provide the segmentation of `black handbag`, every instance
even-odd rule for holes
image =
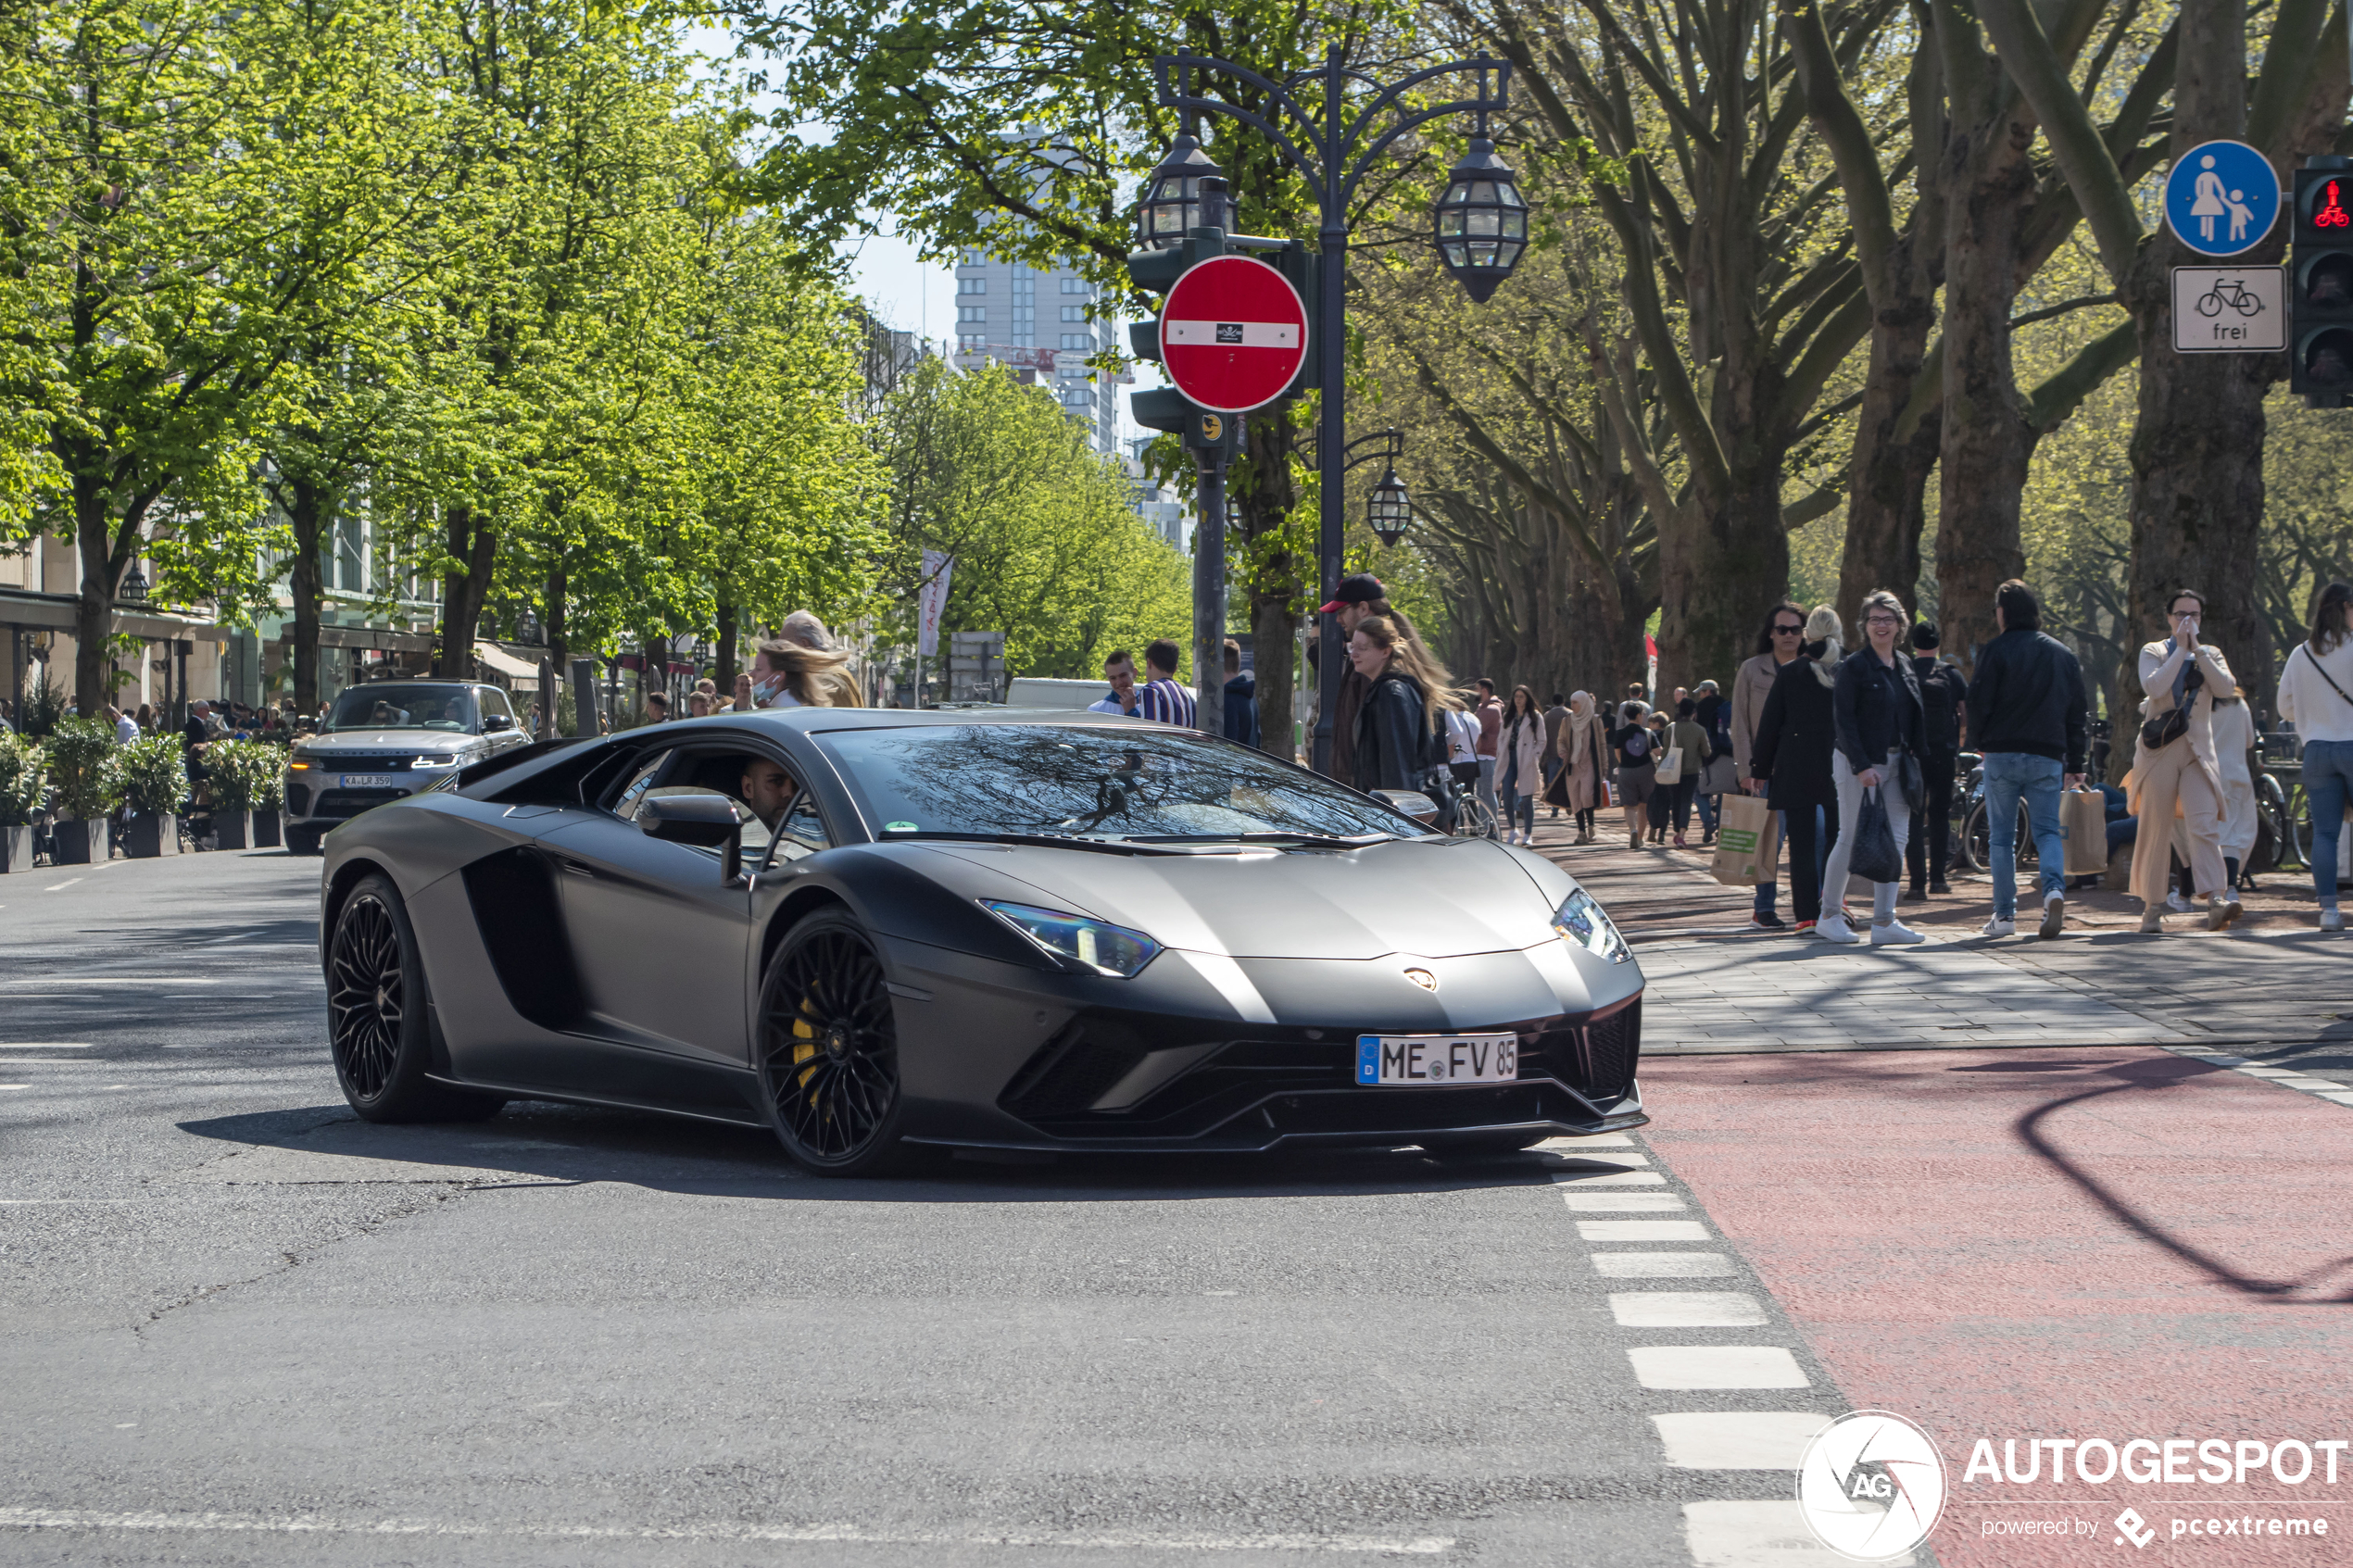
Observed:
[[[2149,752],[2158,751],[2184,736],[2188,727],[2190,710],[2204,682],[2203,671],[2193,662],[2186,675],[2183,698],[2179,705],[2144,722],[2140,734],[2141,747]]]
[[[1849,867],[1851,873],[1873,884],[1900,883],[1906,872],[1902,855],[1897,848],[1879,785],[1866,790],[1860,810]]]

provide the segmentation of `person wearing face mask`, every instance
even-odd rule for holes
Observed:
[[[2178,811],[2189,846],[2194,887],[2207,900],[2208,930],[2225,929],[2241,915],[2242,906],[2229,889],[2220,842],[2228,801],[2215,750],[2212,713],[2215,696],[2231,692],[2237,683],[2220,651],[2200,637],[2204,603],[2201,594],[2185,588],[2168,600],[2167,616],[2173,635],[2141,648],[2137,666],[2146,697],[2129,788],[2142,829],[2136,836],[2131,891],[2144,901],[2141,933],[2161,932],[2173,835],[2167,829]]]
[[[850,706],[855,704],[840,700],[842,685],[848,684],[854,698],[854,683],[846,682],[847,655],[829,651],[821,652],[778,639],[757,643],[751,671],[737,675],[735,709],[739,711],[761,708],[812,706]]]

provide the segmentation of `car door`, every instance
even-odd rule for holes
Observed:
[[[484,685],[474,688],[484,733],[494,754],[518,745],[527,744],[530,737],[523,732],[505,692],[497,686]]]
[[[722,852],[653,838],[635,821],[639,805],[653,795],[685,793],[735,795],[719,786],[750,747],[730,742],[708,746],[681,746],[647,758],[585,823],[547,847],[556,865],[567,929],[586,997],[589,1031],[626,1047],[689,1059],[699,1065],[740,1068],[748,1064],[747,1026],[750,891],[745,876],[729,877]],[[756,866],[767,848],[767,831],[754,817],[745,824],[744,864]]]

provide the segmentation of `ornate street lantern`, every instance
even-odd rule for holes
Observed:
[[[1395,547],[1410,522],[1411,508],[1407,491],[1391,468],[1388,470],[1368,495],[1366,506],[1367,523],[1387,547]]]
[[[1138,241],[1139,248],[1150,250],[1171,249],[1181,244],[1199,220],[1202,179],[1219,177],[1222,172],[1202,150],[1189,126],[1175,141],[1166,157],[1145,182],[1138,210]]]
[[[1528,242],[1529,206],[1516,189],[1516,173],[1497,157],[1482,120],[1462,160],[1449,173],[1447,189],[1434,207],[1434,239],[1445,269],[1461,282],[1475,302],[1484,303],[1514,270]]]
[[[119,583],[118,597],[135,602],[142,601],[147,596],[150,585],[148,580],[134,562]]]

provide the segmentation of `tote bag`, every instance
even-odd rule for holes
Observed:
[[[1682,779],[1683,748],[1679,746],[1667,746],[1655,772],[1655,782],[1662,786],[1679,784]]]

